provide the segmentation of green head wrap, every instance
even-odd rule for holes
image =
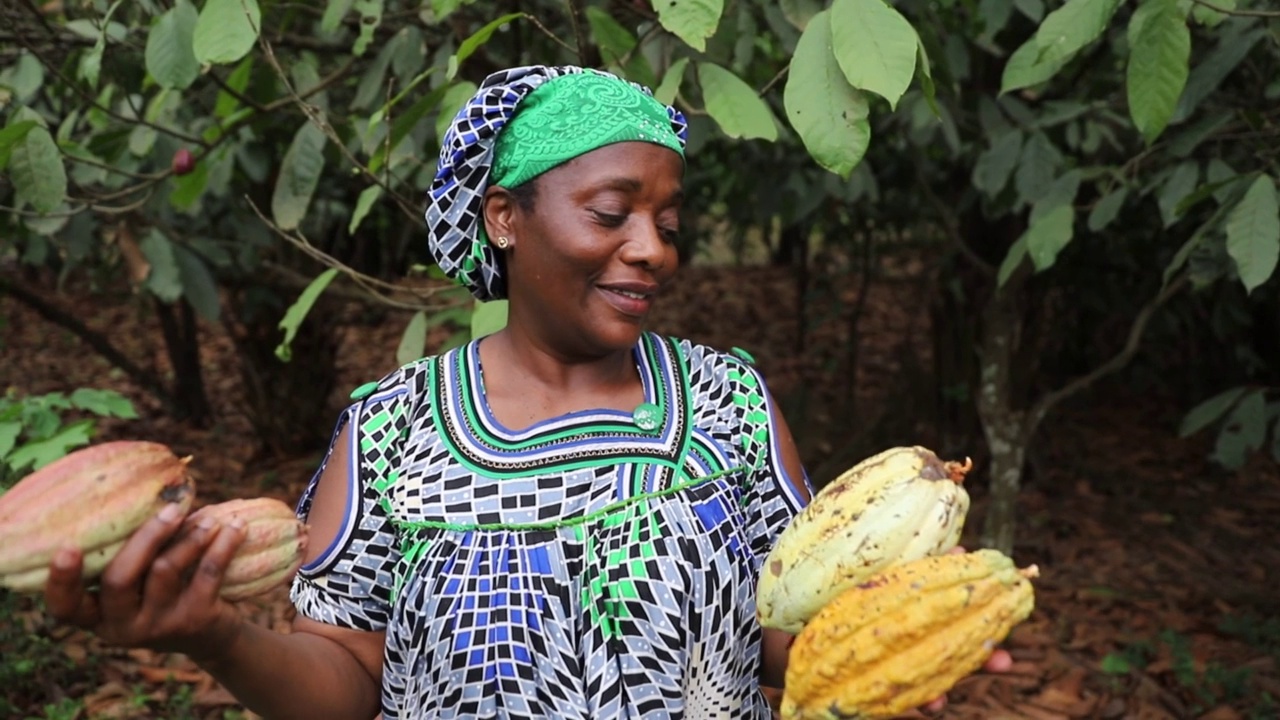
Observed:
[[[491,184],[509,188],[516,187],[572,159],[609,144],[627,141],[643,141],[669,148],[684,157],[683,145],[673,128],[666,106],[628,82],[616,76],[587,71],[554,78],[542,84],[523,100],[514,116],[497,137]]]

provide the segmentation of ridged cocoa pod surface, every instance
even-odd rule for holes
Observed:
[[[896,565],[841,594],[823,607],[805,626],[790,649],[780,713],[784,720],[882,719],[899,716],[942,695],[980,667],[1014,626],[1026,619],[1034,609],[1034,592],[1030,579],[1039,576],[1035,565],[1019,570],[1010,558],[995,550],[985,549],[976,552],[929,557]]]
[[[308,538],[306,525],[298,519],[291,507],[281,501],[269,498],[236,499],[200,508],[190,515],[185,524],[193,528],[202,518],[211,517],[226,525],[234,518],[240,518],[245,524],[246,538],[237,551],[226,573],[220,595],[229,601],[238,601],[264,593],[287,582],[302,564]]]
[[[24,593],[42,592],[52,558],[62,547],[75,546],[84,553],[83,575],[87,579],[97,578],[136,529],[171,502],[187,511],[194,501],[195,485],[187,470],[191,457],[179,458],[162,444],[143,441],[115,441],[92,446],[73,452],[29,475],[0,497],[0,586]]]
[[[942,460],[928,448],[917,446],[894,447],[862,461],[823,487],[781,533],[763,564],[757,586],[757,616],[762,626],[796,634],[812,616],[839,594],[898,563],[945,554],[958,544],[971,501],[961,482],[973,464]]]

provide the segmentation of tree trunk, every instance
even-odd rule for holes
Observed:
[[[200,359],[197,320],[190,304],[182,299],[171,305],[156,299],[155,304],[171,366],[174,373],[173,395],[176,415],[178,419],[184,420],[197,427],[206,427],[211,417],[211,410],[204,384]]]
[[[990,453],[989,503],[980,542],[983,547],[990,547],[1010,555],[1014,544],[1016,523],[1016,505],[1028,442],[1032,434],[1027,414],[1016,406],[1016,400],[1013,396],[1015,365],[1020,338],[1021,321],[1020,276],[1014,275],[1004,288],[994,291],[984,314],[981,346],[979,351],[980,379],[977,407]]]

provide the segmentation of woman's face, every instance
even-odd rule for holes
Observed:
[[[633,347],[660,288],[673,277],[679,263],[675,244],[682,198],[683,159],[672,150],[645,142],[623,142],[597,149],[539,176],[531,209],[509,202],[509,233],[513,245],[507,252],[507,275],[511,325],[551,344],[549,349],[571,356],[597,356]]]

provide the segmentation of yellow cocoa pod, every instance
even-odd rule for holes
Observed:
[[[897,716],[945,694],[960,680],[979,669],[1012,628],[1031,614],[1035,597],[1029,579],[1038,575],[1035,565],[1019,571],[1010,558],[995,550],[980,551],[926,558],[897,565],[836,597],[809,621],[791,648],[780,715],[786,720],[880,719]]]
[[[757,586],[757,617],[762,626],[796,634],[819,609],[845,590],[897,563],[943,554],[957,545],[971,501],[961,482],[972,463],[944,462],[926,447],[895,447],[858,463],[822,488],[783,531],[762,566]]]
[[[222,524],[236,518],[245,522],[245,539],[238,548],[225,574],[219,595],[230,601],[237,601],[264,593],[289,581],[302,563],[308,539],[307,526],[297,518],[292,508],[281,501],[269,498],[237,499],[202,507],[190,515],[185,523],[184,532],[189,532],[203,518],[212,517]]]

